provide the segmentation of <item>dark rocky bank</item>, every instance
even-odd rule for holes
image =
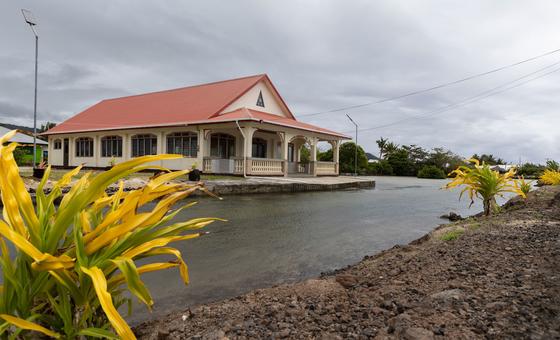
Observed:
[[[489,218],[475,217],[441,226],[422,238],[404,246],[397,246],[373,256],[364,258],[360,263],[304,282],[257,290],[236,298],[194,307],[160,320],[144,323],[134,329],[140,339],[251,339],[255,338],[276,339],[284,338],[305,339],[444,339],[560,339],[560,187],[544,187],[532,193],[526,201],[516,198],[507,203],[500,214]],[[451,232],[459,236],[443,242]]]

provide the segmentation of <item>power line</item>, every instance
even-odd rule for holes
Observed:
[[[500,85],[455,103],[450,104],[442,108],[438,109],[413,117],[408,117],[389,123],[382,125],[361,129],[358,131],[369,131],[391,126],[396,125],[409,120],[424,119],[450,110],[470,104],[518,87],[530,82],[544,77],[560,70],[560,68],[553,69],[553,70],[519,83],[512,86],[509,86],[521,80],[560,64],[560,61],[557,62],[513,80]],[[349,133],[347,130],[342,133]]]
[[[445,87],[458,84],[464,82],[480,77],[495,73],[505,69],[520,65],[552,54],[560,52],[560,49],[556,49],[551,51],[520,61],[484,72],[466,77],[461,79],[441,84],[428,88],[407,93],[400,95],[366,103],[348,106],[330,110],[303,114],[298,115],[298,117],[306,117],[348,110],[382,103],[396,100],[415,95],[428,92]]]

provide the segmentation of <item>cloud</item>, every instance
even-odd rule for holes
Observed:
[[[560,28],[556,15],[560,5],[554,2],[547,3],[464,1],[435,2],[383,1],[257,1],[253,0],[188,2],[182,1],[67,1],[9,0],[0,3],[0,40],[4,43],[0,55],[0,118],[29,124],[32,117],[33,66],[33,38],[19,11],[21,5],[32,10],[38,19],[40,39],[39,121],[60,121],[105,98],[177,87],[259,73],[268,73],[296,115],[370,102],[443,83],[521,60],[559,47],[553,32]],[[367,151],[377,153],[375,141],[382,135],[402,144],[417,144],[428,148],[441,146],[466,156],[476,153],[492,153],[510,161],[525,160],[542,162],[547,158],[560,158],[559,139],[559,72],[495,96],[443,113],[419,119],[412,119],[459,101],[560,60],[558,54],[468,82],[406,99],[300,119],[339,131],[351,131],[353,127],[344,116],[349,112],[363,129],[388,124],[403,119],[408,120],[391,126],[362,132],[359,139]]]

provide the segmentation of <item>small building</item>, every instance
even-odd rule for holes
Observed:
[[[82,164],[88,167],[97,168],[107,167],[113,162],[118,162],[141,156],[167,153],[183,155],[181,159],[160,161],[156,165],[176,170],[190,168],[195,165],[205,173],[247,175],[266,175],[287,176],[291,174],[338,175],[339,148],[341,141],[350,138],[343,134],[298,121],[267,76],[259,75],[163,91],[104,100],[67,120],[44,133],[48,137],[50,162],[53,166],[72,167]],[[317,162],[317,145],[321,140],[330,143],[333,149],[333,162]],[[309,163],[303,164],[300,160],[300,149],[305,143],[311,150]]]
[[[15,158],[19,165],[32,165],[33,161],[33,136],[32,129],[20,126],[9,124],[0,123],[0,136],[2,136],[13,130],[17,130],[17,133],[7,142],[15,142],[19,144],[18,148],[24,150],[24,151],[21,155]],[[44,157],[44,153],[48,148],[48,144],[46,141],[36,138],[37,154],[36,160],[41,161]]]

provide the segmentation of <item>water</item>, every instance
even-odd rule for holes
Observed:
[[[444,221],[438,217],[452,210],[464,216],[478,213],[483,209],[478,201],[468,210],[468,197],[458,202],[458,191],[439,190],[448,181],[395,177],[377,177],[375,189],[343,191],[285,194],[264,194],[248,196],[228,196],[222,201],[209,198],[199,199],[199,204],[183,212],[177,219],[183,220],[195,217],[220,217],[228,219],[228,223],[215,223],[206,229],[210,234],[201,238],[174,244],[181,250],[190,270],[191,284],[185,288],[176,269],[142,275],[154,298],[155,304],[153,313],[148,314],[142,306],[135,306],[133,316],[129,319],[134,323],[184,309],[190,305],[232,297],[256,288],[300,280],[318,275],[322,272],[340,268],[357,262],[366,255],[370,255],[398,244],[404,244],[422,236]]]

